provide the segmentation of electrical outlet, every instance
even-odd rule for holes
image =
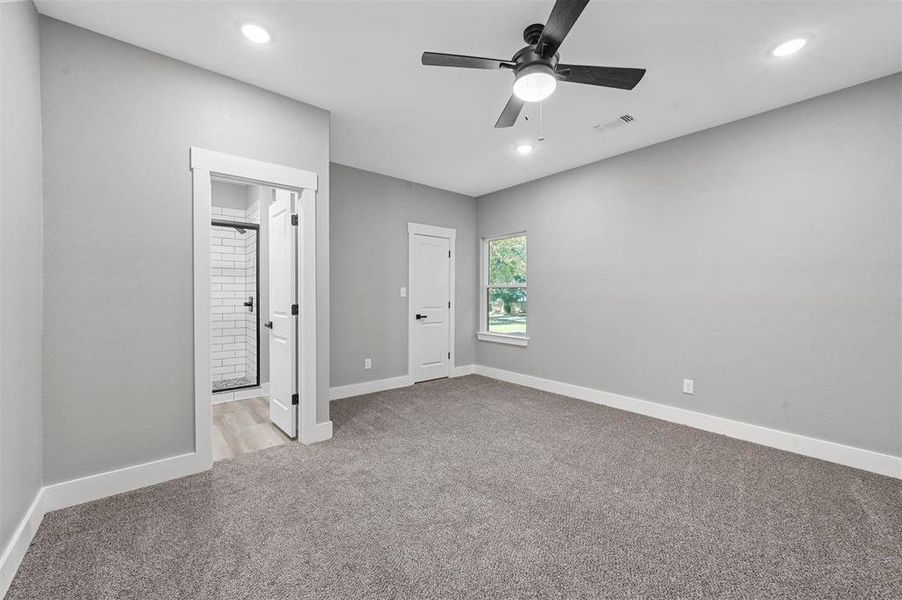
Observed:
[[[690,379],[684,379],[683,382],[683,390],[682,390],[684,394],[694,394],[694,380]]]
[[[372,365],[372,359],[370,358],[365,358],[364,363],[364,369],[366,370],[371,369]]]
[[[400,296],[403,297],[407,297],[407,288],[405,287],[401,287],[400,290]]]

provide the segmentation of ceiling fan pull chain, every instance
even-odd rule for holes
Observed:
[[[537,139],[538,143],[544,141],[543,126],[543,102],[538,102],[539,108],[539,133]]]

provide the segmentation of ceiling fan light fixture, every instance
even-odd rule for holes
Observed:
[[[541,64],[528,66],[522,69],[517,75],[513,85],[513,92],[516,97],[525,102],[538,102],[546,99],[555,91],[557,83],[557,79],[549,66]]]

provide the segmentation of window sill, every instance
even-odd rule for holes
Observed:
[[[502,334],[485,332],[477,332],[477,336],[478,340],[512,345],[524,347],[528,345],[529,338],[527,337]]]

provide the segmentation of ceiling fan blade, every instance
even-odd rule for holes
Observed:
[[[428,52],[424,52],[422,56],[422,64],[429,66],[437,66],[480,69],[490,69],[513,68],[515,63],[505,60],[477,57],[463,55]]]
[[[646,71],[645,69],[559,64],[556,73],[559,79],[563,81],[629,90],[633,89],[643,77]]]
[[[557,0],[553,8],[536,47],[540,54],[546,58],[554,55],[590,0]]]
[[[495,125],[495,128],[504,128],[509,127],[515,124],[518,118],[524,104],[524,102],[515,96],[513,94],[504,108]]]

